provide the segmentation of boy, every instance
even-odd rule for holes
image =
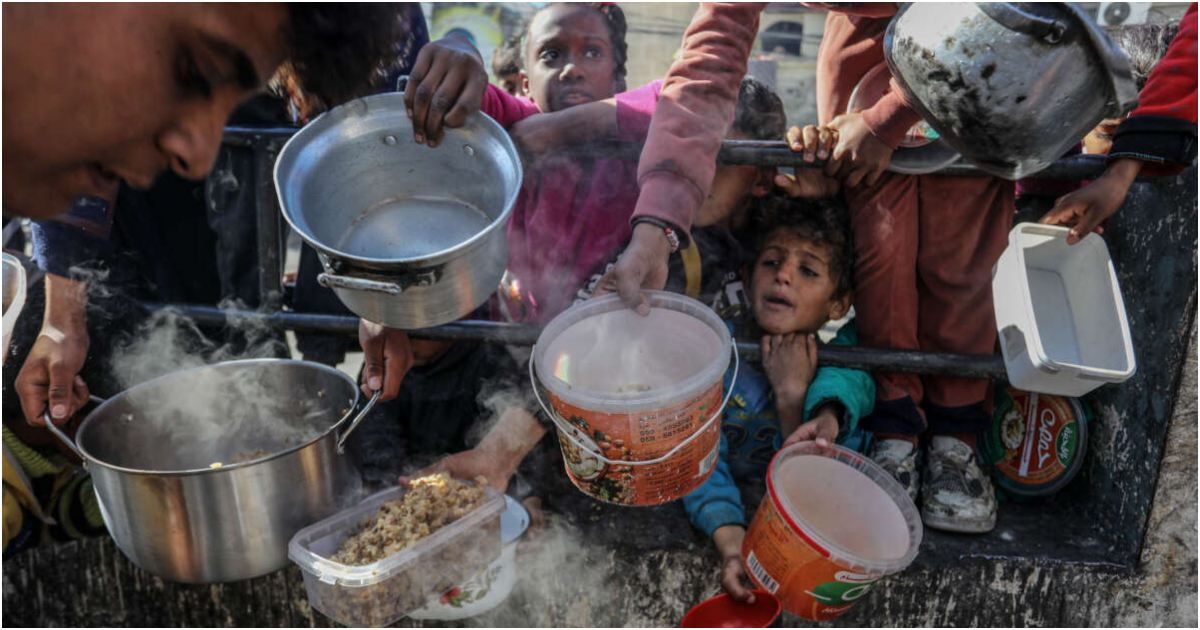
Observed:
[[[493,75],[502,90],[514,96],[522,96],[524,93],[521,87],[521,50],[519,38],[513,38],[506,41],[494,50],[491,62]]]
[[[745,585],[740,550],[746,527],[746,509],[737,485],[751,485],[747,499],[755,507],[770,459],[780,447],[807,440],[835,441],[858,450],[865,446],[864,434],[857,429],[858,420],[871,411],[874,400],[874,384],[869,374],[858,370],[816,366],[817,332],[826,322],[844,317],[851,306],[853,290],[851,281],[854,250],[845,209],[831,201],[798,202],[778,193],[764,200],[755,262],[745,272],[751,317],[728,322],[732,330],[762,337],[762,370],[742,363],[736,382],[725,384],[733,389],[722,423],[720,457],[710,479],[682,500],[691,522],[713,539],[722,560],[722,588],[739,601],[753,601]],[[852,324],[846,324],[831,343],[852,346],[858,341]]]

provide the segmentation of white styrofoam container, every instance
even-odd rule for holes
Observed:
[[[429,600],[487,567],[501,555],[500,518],[505,508],[504,495],[486,487],[487,498],[480,507],[397,553],[370,564],[359,566],[341,564],[331,559],[344,540],[352,534],[386,502],[400,498],[407,490],[403,487],[395,487],[372,495],[357,505],[300,530],[289,543],[289,557],[302,571],[309,604],[338,623],[353,627],[380,627],[390,625],[423,605]]]
[[[1136,366],[1127,317],[1115,271],[1105,241],[1093,232],[1072,247],[1066,243],[1067,228],[1021,222],[1010,231],[1009,244],[993,270],[993,300],[1002,353],[1010,383],[1018,389],[1078,398],[1105,383],[1119,383],[1133,376]]]

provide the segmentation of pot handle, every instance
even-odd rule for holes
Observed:
[[[46,428],[61,442],[65,445],[81,459],[86,466],[87,459],[72,439],[53,423],[48,408],[43,412],[43,418]],[[105,402],[105,399],[91,394],[89,398],[91,402],[98,404]]]
[[[1026,12],[1019,8],[1013,3],[993,2],[977,3],[980,10],[1001,25],[1011,30],[1030,35],[1040,39],[1050,44],[1056,44],[1062,40],[1068,29],[1068,24],[1056,19],[1036,15]]]
[[[324,287],[376,292],[391,295],[400,295],[404,289],[399,284],[339,275],[328,273],[319,273],[317,282]]]
[[[367,415],[378,401],[382,393],[382,390],[376,390],[363,409],[358,413],[344,432],[338,435],[337,446],[337,451],[339,455],[344,453],[344,444],[350,435]]]

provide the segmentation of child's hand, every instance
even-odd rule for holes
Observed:
[[[746,532],[745,528],[739,525],[726,525],[716,529],[713,534],[714,543],[721,557],[721,585],[723,590],[736,600],[745,603],[754,603],[755,599],[750,582],[745,572],[741,556],[741,548]]]
[[[361,391],[369,397],[377,390],[382,390],[381,401],[391,400],[398,395],[404,377],[413,364],[414,360],[410,341],[405,331],[385,327],[360,318],[359,331],[359,339],[363,354],[363,363]]]
[[[1054,207],[1039,220],[1044,224],[1073,226],[1067,236],[1068,245],[1076,244],[1091,231],[1103,234],[1103,229],[1100,224],[1117,211],[1124,201],[1129,189],[1141,168],[1141,162],[1133,159],[1119,159],[1110,164],[1102,176],[1084,187],[1058,199]]]
[[[818,198],[835,196],[840,190],[840,183],[836,179],[826,176],[820,169],[797,168],[795,177],[784,174],[779,174],[775,176],[774,182],[776,186],[782,189],[792,198]]]
[[[782,446],[787,447],[800,442],[809,441],[815,441],[818,445],[823,447],[827,446],[836,440],[839,430],[838,418],[831,408],[823,408],[815,417],[801,425],[787,437]]]
[[[421,47],[404,94],[404,99],[408,115],[412,120],[415,142],[435,147],[441,140],[443,127],[457,127],[463,125],[468,117],[480,109],[488,78],[481,56],[467,38],[456,35],[450,35]]]
[[[793,152],[803,152],[805,161],[811,163],[817,159],[828,160],[837,143],[838,137],[837,129],[827,126],[809,125],[802,127],[793,126],[789,129],[786,136],[789,146]]]
[[[837,144],[825,169],[827,175],[841,177],[847,187],[855,187],[862,183],[873,185],[877,182],[889,164],[893,149],[873,134],[862,118],[861,113],[850,113],[837,116],[828,125],[837,131]]]
[[[782,407],[802,407],[808,386],[814,378],[817,367],[817,345],[815,335],[799,333],[784,335],[774,335],[764,336],[761,342],[762,363],[772,387],[778,405]]]

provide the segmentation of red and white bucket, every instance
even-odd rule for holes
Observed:
[[[839,446],[823,447],[808,441],[779,451],[770,464],[767,476],[767,491],[749,528],[741,551],[748,575],[760,587],[778,597],[786,611],[811,621],[833,620],[851,608],[879,578],[904,570],[916,556],[924,532],[918,510],[905,491],[886,471],[861,454]]]
[[[728,396],[723,396],[723,379],[731,358],[732,339],[724,323],[708,306],[676,293],[645,292],[652,307],[649,316],[639,316],[613,295],[577,304],[552,320],[540,335],[530,362],[531,381],[543,409],[556,424],[567,474],[577,488],[598,500],[625,505],[647,506],[665,503],[685,496],[709,478],[718,458],[721,414]],[[538,383],[545,387],[549,404],[542,401]]]

